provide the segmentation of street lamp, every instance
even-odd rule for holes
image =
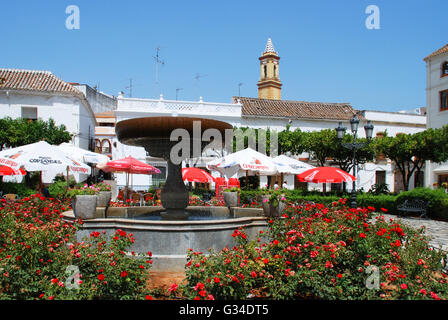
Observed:
[[[373,133],[374,126],[368,121],[364,127],[367,139],[367,143],[357,143],[356,140],[358,128],[360,120],[358,118],[356,113],[350,121],[350,127],[353,137],[353,143],[342,143],[346,130],[346,128],[342,126],[342,122],[341,121],[336,129],[337,137],[343,147],[353,151],[353,159],[352,157],[353,165],[353,175],[356,179],[356,151],[364,147],[368,143],[370,143]],[[351,205],[350,203],[351,208],[357,208],[356,195],[356,182],[354,179],[353,183],[351,195]]]

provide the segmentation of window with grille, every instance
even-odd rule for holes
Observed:
[[[441,71],[441,77],[448,76],[448,61],[446,61],[442,64]]]
[[[33,120],[37,120],[37,107],[22,107],[21,110],[21,118],[24,119]]]
[[[448,110],[448,90],[445,90],[440,92],[440,111],[443,111]]]

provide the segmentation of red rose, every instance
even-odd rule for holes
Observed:
[[[97,280],[103,281],[105,278],[103,274],[99,274],[97,278],[99,279]]]
[[[122,276],[120,277],[126,277],[127,276],[127,272],[126,271],[122,271],[120,275]]]

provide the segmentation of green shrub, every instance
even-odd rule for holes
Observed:
[[[405,200],[418,198],[430,201],[428,216],[432,218],[448,218],[448,194],[442,189],[419,188],[415,188],[415,189],[401,193],[397,196],[396,203],[397,206],[403,203]]]
[[[200,197],[202,199],[204,194],[210,194],[212,197],[215,196],[215,191],[203,188],[195,188],[190,191],[192,196],[193,195]]]
[[[391,195],[381,194],[377,195],[369,193],[362,194],[357,194],[357,203],[359,207],[366,207],[370,206],[375,208],[379,212],[382,208],[387,209],[387,213],[396,214],[396,201],[397,195]]]
[[[24,183],[3,182],[1,185],[1,189],[3,192],[3,194],[16,194],[20,197],[26,197],[32,195],[36,193],[36,190],[29,187]]]
[[[67,197],[67,182],[65,181],[56,181],[49,185],[48,189],[51,197],[53,197],[59,199],[63,199]]]

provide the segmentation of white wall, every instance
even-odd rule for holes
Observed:
[[[427,63],[427,86],[426,91],[427,97],[427,108],[428,128],[439,128],[447,124],[448,124],[448,110],[440,111],[440,101],[439,92],[444,90],[448,90],[448,77],[440,77],[441,73],[441,66],[444,61],[448,61],[448,54],[444,54],[430,59]]]
[[[443,62],[448,60],[448,54],[444,54],[429,59],[426,63],[427,77],[426,97],[427,105],[427,121],[428,119],[427,128],[440,128],[443,126],[448,124],[448,110],[440,111],[440,99],[439,92],[448,89],[448,77],[440,77],[441,73],[441,66]],[[433,188],[433,184],[438,181],[437,174],[432,171],[440,166],[448,166],[448,162],[441,164],[431,163],[428,161],[426,165],[425,174],[425,186]],[[444,172],[443,174],[448,174],[448,172]]]
[[[10,91],[8,96],[4,91],[0,91],[0,117],[21,118],[21,107],[37,107],[37,116],[43,120],[48,121],[51,117],[55,122],[57,126],[62,124],[66,126],[67,131],[75,135],[74,141],[76,145],[84,148],[88,147],[87,137],[89,132],[93,138],[94,135],[95,121],[88,109],[88,105],[84,104],[79,98],[71,96],[28,94],[17,93]]]

